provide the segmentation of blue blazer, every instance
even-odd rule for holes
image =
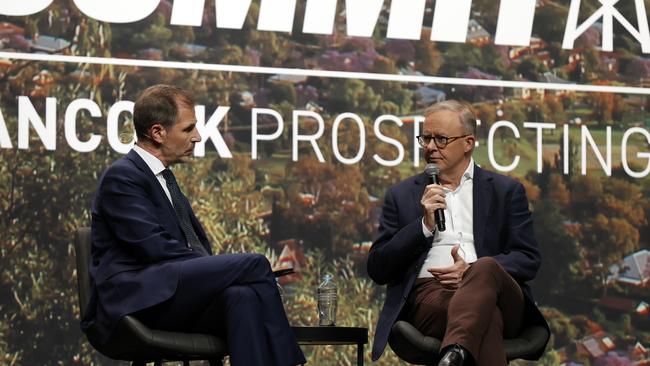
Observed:
[[[106,170],[101,178],[92,207],[92,262],[90,266],[90,275],[94,284],[88,311],[81,324],[83,330],[102,342],[106,340],[121,317],[149,307],[167,300],[175,293],[180,273],[180,265],[183,260],[201,256],[188,248],[177,216],[161,185],[151,170],[137,153],[132,150],[126,155],[117,161]],[[211,249],[206,235],[187,201],[184,197],[183,202],[199,239],[209,254]]]
[[[420,201],[428,181],[427,176],[423,173],[407,179],[390,188],[386,193],[377,237],[370,250],[367,266],[369,276],[380,285],[387,284],[386,300],[378,321],[371,358],[376,361],[385,349],[392,326],[398,319],[416,278],[432,244],[432,238],[426,239],[422,231],[422,213]],[[522,184],[508,177],[481,169],[475,165],[473,181],[473,219],[474,243],[478,257],[491,256],[520,284],[526,301],[525,323],[547,324],[534,303],[530,289],[526,282],[534,278],[541,263],[541,258],[534,235],[532,221],[524,188]]]

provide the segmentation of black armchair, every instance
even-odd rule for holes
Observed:
[[[142,366],[149,362],[153,362],[157,365],[161,365],[163,361],[183,361],[184,365],[188,366],[190,360],[209,360],[211,365],[222,365],[222,360],[227,354],[226,344],[224,340],[214,336],[205,334],[173,332],[150,329],[134,317],[127,315],[121,319],[114,333],[109,340],[104,343],[98,342],[91,329],[87,335],[88,340],[95,349],[104,355],[113,359],[131,361],[133,366]],[[91,259],[91,235],[89,227],[77,229],[75,239],[75,247],[80,311],[82,319],[86,312],[91,293],[92,285],[88,270]]]
[[[429,365],[439,358],[439,350],[442,342],[436,338],[425,336],[411,324],[405,321],[397,321],[392,328],[389,340],[390,347],[401,359],[412,364]],[[542,326],[532,326],[523,330],[517,338],[508,339],[504,339],[506,354],[508,361],[516,359],[522,359],[533,360],[537,359],[536,355],[540,354],[547,342],[550,335],[547,329]]]

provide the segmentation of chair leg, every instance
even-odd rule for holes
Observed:
[[[131,364],[131,366],[146,366],[146,362],[144,361],[133,361]]]
[[[163,361],[162,360],[158,360],[154,362],[154,366],[161,366],[163,365]]]
[[[211,359],[213,360],[209,360],[209,365],[212,366],[223,366],[223,364],[222,359]]]
[[[183,361],[183,366],[190,366],[190,361],[186,360]]]

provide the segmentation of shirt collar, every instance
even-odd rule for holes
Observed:
[[[463,175],[462,179],[464,180],[468,180],[473,179],[474,171],[474,164],[473,157],[471,157],[468,166],[464,172]]]
[[[155,175],[160,174],[165,168],[164,164],[156,157],[144,149],[135,144],[133,150],[140,156]]]
[[[466,181],[473,180],[474,170],[474,165],[473,158],[471,158],[467,168],[466,169],[463,174],[460,181],[458,186],[453,191],[449,188],[443,187],[443,190],[445,190],[445,192],[457,192]]]

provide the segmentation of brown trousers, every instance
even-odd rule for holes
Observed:
[[[523,294],[520,287],[512,277],[491,257],[482,257],[467,269],[458,289],[454,290],[445,289],[438,281],[432,278],[420,278],[416,280],[408,298],[405,309],[406,319],[425,335],[442,339],[441,349],[451,344],[459,344],[467,349],[473,356],[477,366],[487,366],[506,365],[507,361],[502,339],[514,337],[519,333],[523,319],[524,303]]]

